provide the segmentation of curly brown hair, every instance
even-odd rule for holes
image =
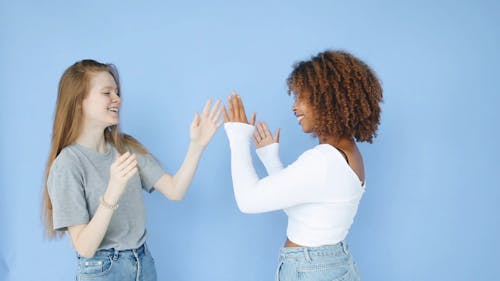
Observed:
[[[344,136],[353,138],[357,141],[372,143],[373,139],[376,135],[377,129],[380,122],[380,102],[382,102],[382,87],[374,71],[362,61],[346,51],[337,51],[327,50],[316,55],[309,60],[296,63],[293,70],[287,79],[288,95],[294,94],[295,98],[299,96],[307,98],[316,113],[314,131],[314,136]]]

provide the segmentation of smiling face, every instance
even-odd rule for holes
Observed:
[[[84,122],[86,126],[102,128],[102,129],[119,123],[119,112],[121,104],[120,93],[118,92],[118,88],[114,78],[108,71],[99,71],[91,74],[89,85],[89,91],[82,104]]]
[[[373,70],[361,60],[346,51],[326,50],[307,60],[296,63],[287,80],[288,94],[294,94],[296,98],[294,109],[305,132],[311,132],[318,137],[344,137],[353,138],[357,141],[371,143],[376,134],[380,119],[382,96],[381,84]],[[309,117],[307,112],[314,115]],[[302,104],[303,100],[308,102]],[[305,93],[305,97],[300,96]]]
[[[312,106],[309,101],[309,94],[299,93],[295,95],[295,101],[292,107],[294,113],[298,121],[302,128],[305,133],[314,133],[315,119],[314,110]]]

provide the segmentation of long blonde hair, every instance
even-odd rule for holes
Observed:
[[[53,227],[53,212],[51,200],[48,193],[47,181],[52,164],[63,148],[75,142],[81,132],[83,121],[82,103],[89,91],[90,80],[93,74],[100,72],[107,72],[111,74],[117,85],[119,94],[121,93],[120,88],[118,71],[114,65],[101,63],[94,60],[83,60],[75,63],[65,71],[60,79],[54,119],[50,153],[46,165],[42,204],[42,212],[46,235],[49,239],[64,235],[64,232],[56,233]],[[124,153],[129,147],[140,153],[147,153],[147,149],[131,136],[121,133],[118,125],[113,125],[105,129],[104,134],[105,140],[113,145],[119,153]]]

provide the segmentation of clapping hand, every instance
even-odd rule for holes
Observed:
[[[126,187],[128,182],[133,175],[138,172],[137,162],[135,154],[126,151],[123,155],[118,155],[114,162],[112,164],[110,168],[110,177],[107,190],[105,196],[105,200],[112,205],[116,205],[124,191]]]
[[[203,147],[207,145],[217,130],[222,124],[222,120],[218,120],[223,109],[219,100],[216,101],[212,107],[210,98],[206,103],[203,110],[202,114],[200,115],[196,112],[190,128],[190,137],[191,141]]]
[[[279,127],[276,131],[274,137],[272,134],[270,130],[265,122],[257,122],[256,126],[256,130],[253,137],[253,140],[257,149],[271,144],[274,143],[279,143],[280,134],[280,130]]]
[[[228,99],[228,111],[225,107],[223,108],[224,114],[224,122],[238,122],[253,125],[255,124],[256,113],[252,114],[250,122],[248,122],[246,115],[244,106],[240,96],[235,93],[237,92],[232,92]]]

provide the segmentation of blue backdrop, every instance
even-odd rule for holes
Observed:
[[[138,138],[160,159],[167,171],[175,172],[181,163],[188,145],[190,120],[209,97],[226,100],[231,90],[239,90],[250,111],[257,111],[259,119],[268,121],[272,128],[282,127],[281,154],[284,162],[289,163],[318,141],[302,133],[291,111],[292,100],[286,93],[285,81],[293,63],[329,48],[347,49],[372,66],[383,82],[385,100],[379,136],[372,145],[361,144],[367,171],[367,189],[348,239],[364,280],[496,280],[500,274],[500,203],[500,186],[496,178],[500,154],[496,141],[499,137],[500,5],[498,1],[246,1],[0,1],[0,220],[0,280],[73,280],[76,256],[68,238],[51,242],[43,239],[40,210],[44,168],[49,148],[58,80],[65,68],[80,59],[91,58],[116,64],[121,74],[123,93],[122,130]],[[156,261],[159,280],[193,281],[202,280],[273,280],[278,250],[285,240],[286,216],[280,212],[246,216],[238,211],[232,194],[228,142],[221,129],[206,150],[191,188],[183,202],[170,202],[157,193],[146,195],[149,243]],[[264,168],[256,162],[262,175]]]

